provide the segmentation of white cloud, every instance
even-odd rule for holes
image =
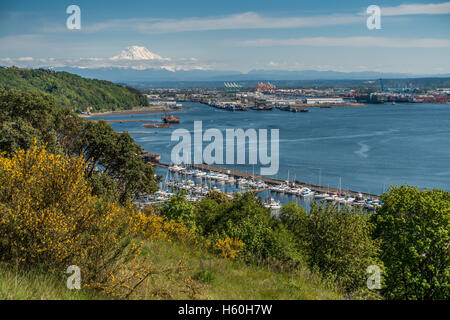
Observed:
[[[405,4],[397,6],[391,7],[381,7],[381,16],[390,16],[413,15],[418,15],[420,14],[431,15],[450,14],[450,2],[444,2],[446,3],[426,4]]]
[[[265,38],[250,40],[227,42],[227,44],[238,46],[251,46],[255,47],[278,46],[321,46],[364,47],[379,47],[402,48],[441,48],[450,47],[450,39],[421,38],[415,39],[394,38],[378,37],[304,37],[306,38],[276,39]]]
[[[84,31],[89,32],[93,32],[117,30],[132,30],[146,34],[173,33],[191,31],[233,30],[244,29],[271,29],[292,28],[315,27],[335,25],[342,25],[364,21],[363,17],[354,14],[350,15],[337,15],[339,14],[295,17],[275,17],[265,16],[252,12],[245,12],[231,15],[215,17],[198,17],[179,19],[117,19],[86,26]]]
[[[190,18],[175,20],[170,20],[157,22],[143,23],[138,26],[138,30],[144,33],[182,32],[189,31],[224,30],[249,29],[273,29],[288,28],[311,27],[315,27],[346,24],[360,22],[362,18],[355,15],[328,15],[301,17],[273,17],[263,16],[253,12],[246,12],[222,17]]]
[[[253,12],[246,12],[223,16],[195,17],[179,19],[160,19],[156,18],[142,19],[116,19],[103,22],[92,25],[85,28],[85,32],[95,32],[107,30],[125,30],[129,29],[146,34],[171,33],[194,31],[230,30],[247,29],[273,29],[294,28],[317,27],[337,25],[343,25],[364,22],[366,13],[364,12],[349,14],[335,14],[306,16],[280,17],[266,16]],[[381,7],[381,14],[384,16],[396,16],[425,14],[429,15],[450,14],[450,1],[445,3],[429,4],[407,4],[390,7]]]

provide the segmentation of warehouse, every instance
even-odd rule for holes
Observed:
[[[306,100],[307,104],[340,104],[344,103],[344,100],[341,98],[307,98]]]

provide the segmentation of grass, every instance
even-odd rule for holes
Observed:
[[[87,300],[95,297],[85,289],[79,290],[69,290],[66,286],[66,279],[63,277],[59,277],[54,274],[35,269],[28,271],[21,271],[16,268],[4,264],[0,264],[0,299],[3,300]]]
[[[191,298],[200,299],[270,299],[291,300],[312,299],[341,299],[340,295],[316,275],[312,273],[305,268],[301,268],[294,273],[278,273],[260,266],[248,265],[240,261],[233,261],[202,252],[198,249],[188,248],[184,245],[176,243],[151,242],[146,245],[146,249],[151,255],[151,259],[155,265],[174,265],[181,260],[186,264],[187,268],[183,276],[187,276],[197,280],[196,288],[198,293],[193,297],[184,291],[179,281],[171,281],[162,276],[157,275],[152,278],[152,282],[146,284],[147,288],[143,290],[144,294],[141,298],[148,299],[161,297],[155,293],[161,292],[169,295],[162,298],[183,299]],[[148,294],[153,291],[154,297]]]
[[[159,241],[145,243],[144,252],[149,253],[152,265],[158,268],[162,271],[154,275],[145,282],[130,298],[135,299],[259,299],[295,300],[314,299],[342,299],[340,295],[316,275],[304,268],[290,273],[278,273],[260,266],[248,265],[240,261],[232,261],[180,243],[170,243]],[[58,299],[68,300],[79,299],[102,299],[106,298],[85,289],[79,290],[67,290],[66,284],[67,275],[58,276],[35,269],[27,272],[23,271],[17,271],[15,267],[8,267],[4,264],[0,264],[0,299],[38,300],[45,299],[49,300]],[[163,272],[164,268],[174,267],[182,263],[184,267],[176,272]]]

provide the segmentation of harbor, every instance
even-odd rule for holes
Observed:
[[[332,188],[301,182],[297,180],[285,180],[261,176],[240,171],[206,164],[191,164],[187,166],[171,165],[155,162],[150,163],[155,166],[167,169],[166,177],[160,186],[160,190],[156,194],[145,199],[147,203],[159,203],[167,200],[177,192],[183,189],[186,193],[186,198],[191,201],[201,201],[209,191],[217,191],[225,193],[228,197],[233,198],[234,194],[250,191],[260,195],[266,191],[267,197],[261,197],[266,207],[275,210],[281,209],[282,201],[274,199],[281,195],[287,195],[293,198],[297,198],[302,201],[309,201],[313,200],[331,202],[340,205],[358,207],[368,210],[374,210],[382,204],[377,195],[364,193],[352,190],[346,190],[339,188]]]
[[[201,164],[190,164],[189,167],[192,170],[199,170],[205,172],[211,172],[223,174],[230,176],[236,179],[242,178],[257,181],[261,181],[265,183],[269,189],[270,186],[286,185],[291,186],[303,186],[311,189],[321,193],[342,193],[351,195],[357,197],[355,196],[361,195],[366,198],[373,198],[378,197],[378,195],[351,190],[346,190],[337,188],[321,186],[319,185],[303,182],[296,180],[286,180],[268,177],[227,168],[217,166],[213,165]],[[170,169],[174,167],[166,164],[155,162],[151,162],[152,165],[166,168]]]
[[[216,128],[223,132],[228,128],[280,128],[279,170],[276,175],[262,178],[269,184],[281,184],[287,180],[298,180],[298,184],[324,192],[339,192],[339,180],[341,176],[343,193],[348,191],[354,198],[360,190],[364,196],[379,195],[386,191],[390,185],[409,183],[421,187],[449,189],[448,178],[448,160],[450,156],[447,149],[438,147],[445,144],[450,134],[448,120],[436,124],[435,118],[450,119],[448,106],[432,104],[408,104],[398,105],[386,104],[372,105],[362,108],[310,108],[310,112],[305,116],[276,109],[266,112],[250,110],[246,112],[228,112],[209,107],[201,103],[183,102],[183,112],[179,114],[180,124],[171,124],[171,128],[144,129],[142,125],[146,122],[150,124],[160,123],[164,113],[106,117],[94,117],[90,119],[121,120],[110,123],[117,132],[129,132],[142,148],[160,156],[160,163],[171,163],[171,150],[178,143],[171,140],[172,132],[180,127],[193,133],[194,121],[203,120],[203,130]],[[233,166],[223,165],[226,169],[215,168],[219,173],[228,170],[240,170],[239,176],[252,177],[252,165]],[[146,120],[143,122],[134,122],[134,120]]]

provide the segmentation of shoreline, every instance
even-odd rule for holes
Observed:
[[[88,115],[86,114],[79,115],[80,117],[85,118],[89,118],[102,116],[129,115],[148,114],[169,113],[180,112],[185,109],[181,107],[172,108],[164,106],[151,106],[149,107],[145,107],[127,110],[107,111],[106,112],[92,113]]]
[[[366,107],[369,105],[362,103],[352,103],[348,102],[350,103],[339,103],[335,104],[331,103],[327,103],[307,104],[299,104],[291,106],[294,108],[300,108],[298,107],[305,108],[325,108],[344,107]]]

